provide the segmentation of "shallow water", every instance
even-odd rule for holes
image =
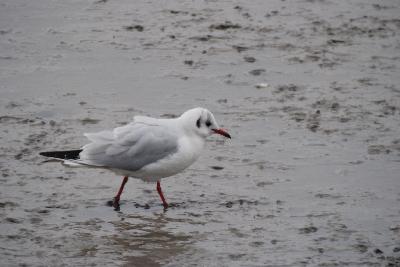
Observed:
[[[0,141],[0,257],[2,266],[369,266],[396,266],[400,264],[400,148],[399,3],[395,1],[374,2],[356,1],[339,3],[332,1],[238,1],[234,3],[221,1],[177,1],[140,3],[129,1],[39,1],[8,0],[0,4]],[[154,185],[130,178],[123,195],[120,213],[105,205],[117,191],[122,178],[106,171],[65,167],[55,162],[45,163],[37,152],[52,149],[74,149],[86,143],[83,133],[119,126],[139,114],[170,118],[194,106],[204,106],[212,111],[221,125],[230,130],[233,140],[211,137],[203,156],[185,172],[162,181],[163,190],[172,207],[164,212]]]

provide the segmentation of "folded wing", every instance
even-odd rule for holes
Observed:
[[[154,163],[162,159],[173,155],[178,149],[178,136],[164,125],[154,123],[148,123],[136,121],[124,126],[116,128],[112,131],[104,131],[96,133],[89,133],[84,135],[92,142],[83,147],[83,151],[80,154],[80,161],[85,164],[95,166],[133,171],[137,171],[149,164]]]

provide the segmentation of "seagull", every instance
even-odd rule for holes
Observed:
[[[115,210],[120,211],[120,198],[129,177],[140,179],[147,182],[157,182],[156,188],[165,209],[169,208],[162,191],[160,179],[174,175],[182,171],[196,161],[205,145],[205,139],[212,134],[218,134],[228,138],[232,138],[227,131],[219,127],[212,113],[208,109],[197,107],[184,112],[180,117],[169,119],[161,119],[144,116],[135,116],[132,122],[120,127],[94,133],[84,133],[90,142],[80,149],[74,150],[41,152],[40,155],[61,161],[66,165],[107,169],[123,177],[122,183],[116,195],[111,203]]]

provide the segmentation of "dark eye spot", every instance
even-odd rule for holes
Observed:
[[[200,118],[196,121],[196,125],[199,129],[201,125],[201,122]]]
[[[207,127],[211,126],[211,122],[208,120],[207,119],[206,123],[205,123]]]

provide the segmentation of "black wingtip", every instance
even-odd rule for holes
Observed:
[[[76,160],[80,158],[79,155],[79,153],[83,150],[81,149],[77,150],[61,151],[54,151],[40,152],[39,155],[47,157],[62,159],[69,160]]]

